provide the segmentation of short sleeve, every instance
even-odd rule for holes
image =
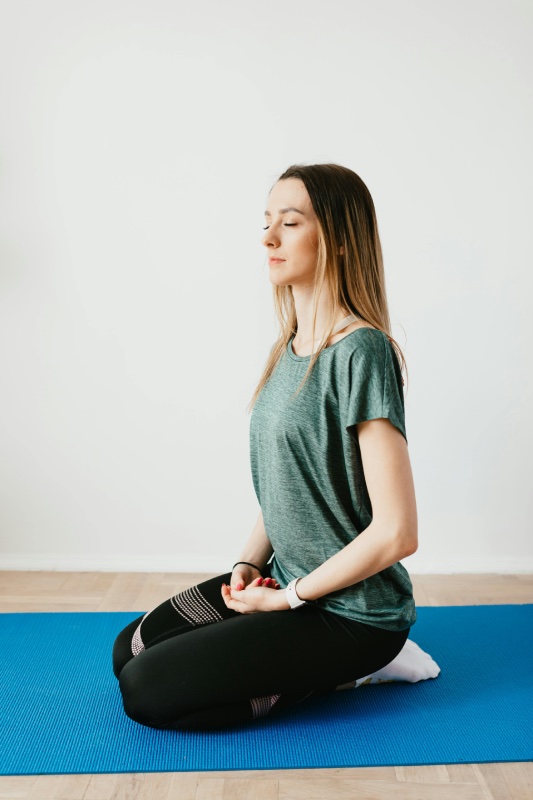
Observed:
[[[346,378],[347,382],[343,408],[344,424],[347,429],[360,422],[380,418],[387,418],[402,434],[407,441],[405,422],[405,414],[402,376],[399,362],[392,345],[384,333],[370,328],[357,337],[356,346],[350,354]]]

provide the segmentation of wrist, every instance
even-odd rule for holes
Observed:
[[[297,609],[308,602],[300,596],[297,590],[297,588],[301,580],[301,577],[297,577],[289,582],[285,590],[287,602],[288,602],[291,609]]]
[[[263,568],[260,563],[255,562],[243,561],[245,560],[236,562],[233,566],[232,569],[233,571],[237,566],[253,568],[260,573],[262,573]]]
[[[308,603],[315,602],[311,599],[309,599],[306,593],[306,589],[304,583],[306,576],[301,576],[298,580],[295,586],[295,590],[298,598]]]

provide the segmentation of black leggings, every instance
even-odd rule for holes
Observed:
[[[128,624],[116,638],[113,650],[113,670],[119,682],[126,714],[135,721],[149,727],[194,730],[223,728],[245,723],[302,701],[314,694],[331,691],[381,669],[398,655],[407,640],[410,629],[390,631],[347,618],[311,604],[284,611],[266,611],[243,614],[227,607],[221,593],[221,583],[229,585],[232,575],[228,572],[190,587]],[[263,578],[271,575],[269,563],[263,570]]]

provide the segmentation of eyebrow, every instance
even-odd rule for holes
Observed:
[[[279,213],[282,214],[292,211],[299,213],[305,216],[304,212],[294,207],[289,207],[285,208],[279,209]],[[270,217],[271,216],[270,212],[267,210],[264,212],[266,216]]]

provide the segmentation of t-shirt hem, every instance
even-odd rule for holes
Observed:
[[[378,624],[375,620],[370,620],[361,616],[354,616],[353,613],[347,613],[342,610],[336,609],[335,610],[325,605],[317,604],[321,609],[345,618],[368,625],[368,626],[382,630],[387,630],[393,632],[400,632],[411,628],[416,622],[416,618],[410,623],[404,624],[403,627],[398,627],[393,624],[389,625]]]

